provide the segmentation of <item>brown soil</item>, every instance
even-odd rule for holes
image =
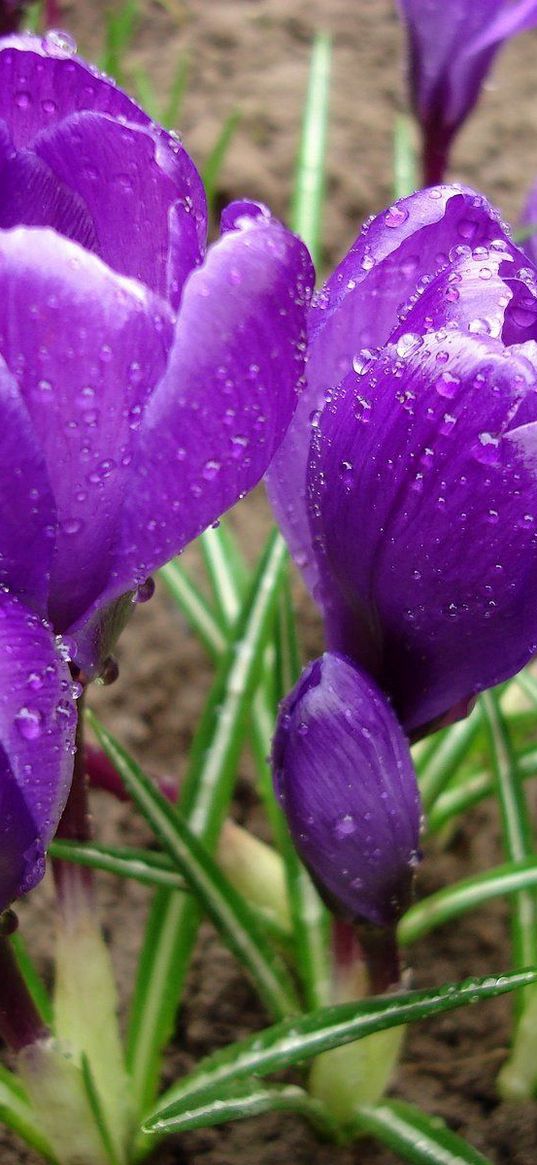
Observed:
[[[288,205],[311,38],[315,30],[326,27],[335,36],[325,226],[325,262],[331,265],[347,249],[365,216],[390,201],[390,138],[395,111],[403,106],[400,30],[390,0],[171,0],[160,4],[144,0],[142,23],[128,64],[145,68],[165,95],[181,54],[189,55],[190,74],[181,127],[187,145],[199,165],[205,160],[227,113],[239,108],[242,120],[221,175],[221,201],[245,194],[263,200],[284,217]],[[444,1118],[498,1165],[534,1165],[537,1158],[537,1108],[532,1104],[499,1104],[494,1082],[509,1040],[510,1001],[502,999],[411,1029],[395,1092]],[[192,731],[211,677],[203,652],[166,596],[159,591],[155,599],[137,614],[120,643],[121,676],[115,687],[96,692],[94,703],[121,740],[154,772],[181,776]],[[479,187],[515,219],[536,163],[534,95],[535,33],[506,48],[477,114],[461,136],[454,157],[453,174]],[[268,1116],[184,1136],[158,1149],[155,1165],[332,1165],[388,1165],[396,1160],[392,1153],[368,1142],[343,1150],[318,1143],[300,1119]],[[208,926],[203,929],[166,1074],[168,1079],[192,1067],[202,1055],[264,1025],[267,1020],[248,983]],[[507,910],[499,904],[437,933],[413,951],[416,984],[427,985],[505,969],[508,963]],[[498,826],[491,808],[477,812],[444,852],[429,852],[419,878],[422,893],[500,861]],[[110,938],[124,1005],[132,982],[148,894],[134,883],[120,885],[105,876],[101,880],[102,916]],[[21,910],[23,928],[47,975],[51,945],[50,890],[45,884]],[[94,803],[97,835],[104,840],[147,837],[130,810],[97,793]],[[98,55],[102,35],[101,16],[107,6],[96,0],[91,5],[65,4],[63,24],[73,32],[87,55]],[[260,543],[268,520],[263,500],[258,495],[241,507],[237,520],[247,547]],[[263,833],[263,824],[244,763],[238,787],[237,814]],[[35,1165],[36,1158],[11,1137],[0,1135],[1,1165]],[[301,625],[306,652],[317,650],[321,633],[309,602],[300,597]],[[193,551],[184,556],[199,570]]]

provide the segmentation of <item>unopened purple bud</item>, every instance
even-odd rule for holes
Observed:
[[[273,747],[274,780],[277,794],[285,812],[295,845],[326,899],[347,918],[367,921],[386,928],[394,924],[409,905],[414,869],[419,859],[420,804],[415,775],[406,738],[385,697],[368,675],[340,655],[326,653],[304,671],[293,691],[282,704]]]

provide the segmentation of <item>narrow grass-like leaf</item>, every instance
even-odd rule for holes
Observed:
[[[491,1165],[491,1161],[452,1131],[439,1118],[429,1116],[421,1110],[407,1103],[397,1100],[384,1102],[375,1106],[362,1106],[357,1116],[355,1128],[358,1133],[371,1135],[397,1153],[401,1159],[415,1165]]]
[[[198,541],[214,596],[217,620],[228,632],[233,627],[238,616],[248,583],[248,570],[231,530],[223,519],[218,526],[207,529]]]
[[[159,570],[159,574],[176,603],[201,641],[212,660],[216,662],[223,653],[227,642],[226,636],[206,601],[189,577],[181,563],[176,558]]]
[[[189,69],[189,61],[185,54],[179,61],[174,76],[168,100],[164,108],[161,112],[159,119],[160,123],[167,129],[172,129],[178,126],[187,85]]]
[[[81,1068],[83,1081],[92,1115],[99,1133],[105,1153],[111,1165],[127,1165],[124,1155],[120,1157],[116,1151],[113,1137],[107,1123],[96,1085],[91,1070],[90,1064],[87,1056],[83,1054],[81,1058]]]
[[[292,206],[291,226],[304,240],[310,251],[315,267],[319,265],[320,251],[321,223],[324,199],[324,173],[329,100],[331,53],[331,41],[326,35],[318,35],[313,46],[309,74],[308,89],[305,103]]]
[[[284,863],[292,924],[295,959],[308,1009],[313,1011],[327,1003],[330,982],[329,939],[329,916],[308,873],[299,858],[289,833],[285,819],[282,813],[278,836],[280,849]],[[289,584],[287,575],[280,602],[277,644],[278,674],[281,689],[277,695],[281,698],[292,689],[300,674],[301,664],[296,635]]]
[[[51,1027],[53,1015],[52,1003],[47,990],[38,972],[20,931],[16,931],[10,938],[10,943],[18,966],[30,995],[46,1027]]]
[[[48,853],[51,857],[102,870],[152,886],[164,886],[184,892],[190,889],[182,876],[177,873],[176,867],[167,855],[152,851],[130,847],[116,847],[100,845],[95,843],[79,843],[57,839],[50,844]]]
[[[414,127],[412,119],[403,113],[396,116],[394,132],[394,199],[401,199],[413,193],[420,184],[417,174],[417,168],[416,151],[414,141]]]
[[[482,979],[470,979],[458,984],[447,984],[435,990],[417,991],[373,998],[322,1009],[281,1023],[207,1057],[193,1073],[174,1084],[160,1099],[157,1106],[144,1120],[145,1131],[161,1133],[173,1130],[175,1117],[183,1114],[194,1103],[208,1102],[230,1087],[234,1081],[253,1076],[260,1077],[301,1062],[320,1053],[385,1029],[433,1017],[468,1004],[493,997],[537,983],[537,969]]]
[[[0,1066],[0,1121],[19,1135],[28,1145],[36,1150],[45,1160],[53,1165],[59,1165],[56,1158],[46,1140],[37,1126],[34,1114],[26,1097],[24,1089],[20,1081],[5,1067]]]
[[[479,771],[469,776],[459,785],[454,785],[440,795],[429,813],[427,821],[427,830],[428,834],[437,832],[457,815],[463,814],[481,801],[495,792],[495,784],[493,776],[487,771]],[[532,746],[524,752],[517,755],[517,760],[519,775],[524,780],[537,776],[537,748]]]
[[[270,629],[286,557],[285,545],[279,534],[275,532],[270,538],[251,583],[235,629],[222,660],[194,740],[189,766],[183,786],[180,809],[191,831],[197,834],[209,851],[213,849],[231,796],[237,763],[244,740],[252,697],[260,677],[263,655]],[[159,891],[151,911],[139,965],[128,1037],[128,1063],[133,1077],[135,1102],[142,1108],[146,1107],[155,1090],[162,1048],[169,1039],[201,916],[199,904],[190,897]]]
[[[138,809],[148,822],[152,830],[196,895],[204,910],[212,920],[224,941],[251,974],[261,997],[272,1014],[279,1018],[300,1010],[291,979],[283,963],[274,952],[261,926],[243,898],[236,892],[217,865],[177,811],[112,736],[91,715],[90,722],[101,746],[116,768]]]
[[[294,1085],[277,1085],[263,1086],[254,1079],[235,1085],[232,1092],[223,1094],[219,1097],[199,1104],[193,1103],[192,1107],[177,1117],[174,1123],[174,1132],[212,1126],[231,1121],[256,1116],[268,1111],[291,1112],[305,1117],[313,1126],[319,1134],[328,1139],[339,1140],[339,1134],[337,1126],[322,1103],[308,1095],[304,1089]]]
[[[401,945],[407,946],[420,939],[431,930],[470,910],[474,909],[495,898],[537,888],[537,856],[525,861],[507,863],[459,882],[429,896],[410,908],[399,924],[398,938]]]
[[[527,861],[534,856],[531,824],[522,783],[519,775],[516,757],[512,748],[509,731],[496,692],[484,692],[481,697],[481,705],[487,728],[495,773],[502,820],[504,853],[509,861],[520,863]],[[517,894],[514,903],[512,919],[513,964],[515,968],[537,964],[537,897],[534,890],[523,889]],[[515,1001],[516,1013],[520,1014],[524,1002],[519,998]]]
[[[240,120],[240,112],[235,110],[227,117],[202,171],[202,176],[207,197],[207,201],[210,213],[214,212],[217,189],[217,185],[221,169]]]
[[[138,12],[136,0],[127,0],[117,12],[111,9],[106,13],[105,32],[105,49],[100,61],[100,68],[107,74],[114,77],[118,83],[124,84],[123,57],[132,39]]]
[[[455,724],[438,735],[425,755],[425,759],[416,765],[422,802],[425,813],[429,811],[436,799],[452,778],[458,767],[466,757],[471,746],[481,726],[481,712],[479,703],[468,718]]]

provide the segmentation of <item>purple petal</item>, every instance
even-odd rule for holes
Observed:
[[[272,752],[276,792],[283,806],[296,847],[327,898],[349,919],[365,919],[379,926],[392,926],[409,905],[413,871],[418,859],[420,808],[416,781],[407,742],[390,707],[372,680],[347,660],[329,652],[309,666],[282,705]]]
[[[537,481],[534,451],[537,404],[536,343],[509,350],[493,339],[444,330],[403,353],[389,344],[366,374],[348,376],[323,414],[312,454],[309,479],[312,528],[318,557],[330,647],[344,651],[367,667],[391,696],[406,731],[415,734],[474,693],[513,675],[537,650]]]
[[[0,499],[0,588],[8,588],[16,592],[27,604],[42,614],[46,609],[56,526],[56,510],[44,459],[26,407],[20,397],[14,380],[0,356],[0,461],[3,470],[4,484]]]
[[[147,399],[164,370],[172,333],[166,305],[140,285],[120,277],[75,244],[47,230],[19,229],[0,233],[0,349],[24,399],[45,458],[56,505],[59,524],[51,584],[50,617],[61,632],[88,607],[109,580],[125,493],[134,430]]]
[[[488,246],[494,239],[509,244],[495,211],[479,194],[455,185],[418,192],[392,206],[369,223],[315,300],[309,318],[310,341],[307,374],[308,382],[284,441],[275,458],[268,477],[269,497],[292,553],[313,591],[319,580],[312,550],[304,493],[308,454],[314,425],[327,395],[351,368],[367,365],[370,351],[385,343],[398,325],[400,315],[412,295],[418,293],[440,272],[453,270],[452,248]]]
[[[228,231],[209,251],[205,264],[194,272],[186,284],[166,375],[149,403],[140,430],[128,486],[123,534],[116,561],[118,576],[142,580],[208,526],[262,477],[295,409],[297,388],[303,375],[306,313],[313,277],[309,256],[302,243],[275,221],[241,215],[237,229]]]
[[[0,912],[15,897],[30,890],[43,876],[45,849],[55,832],[66,798],[72,773],[76,716],[68,667],[57,655],[52,635],[47,625],[11,595],[0,594]]]
[[[177,306],[186,277],[202,260],[205,247],[206,215],[205,197],[198,173],[184,148],[166,133],[138,126],[127,126],[102,114],[84,112],[72,116],[39,135],[34,142],[34,150],[54,175],[61,188],[68,187],[87,210],[97,242],[94,249],[109,265],[122,274],[136,278],[154,291],[171,299],[173,306]]]
[[[96,252],[98,245],[94,225],[88,210],[81,199],[56,178],[42,161],[28,151],[20,151],[9,156],[6,150],[0,169],[0,229],[8,229],[19,225],[34,226],[49,226],[88,249]]]
[[[74,43],[68,35],[50,32],[43,39],[29,35],[4,39],[0,48],[0,119],[8,123],[15,148],[27,148],[41,131],[74,113],[87,109],[106,114],[134,125],[150,126],[151,122],[147,115],[108,78],[104,78],[93,68],[74,56]]]

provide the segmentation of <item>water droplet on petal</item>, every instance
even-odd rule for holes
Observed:
[[[132,597],[133,604],[142,604],[149,601],[153,596],[155,589],[155,583],[153,577],[149,577],[137,587]]]
[[[347,813],[337,820],[334,825],[333,830],[336,839],[340,840],[355,833],[357,828],[357,824],[354,817],[351,814]]]
[[[394,205],[385,211],[384,220],[386,226],[392,229],[402,226],[408,219],[409,211],[404,207]]]
[[[77,44],[73,37],[67,32],[62,30],[52,29],[47,32],[43,39],[43,46],[50,57],[66,57],[73,56],[77,51]]]
[[[26,706],[22,706],[15,716],[14,722],[19,733],[25,740],[34,740],[40,737],[43,729],[43,715],[39,710]]]
[[[399,357],[403,358],[412,354],[422,346],[423,342],[423,337],[416,333],[404,333],[398,340],[396,346],[396,350]]]

